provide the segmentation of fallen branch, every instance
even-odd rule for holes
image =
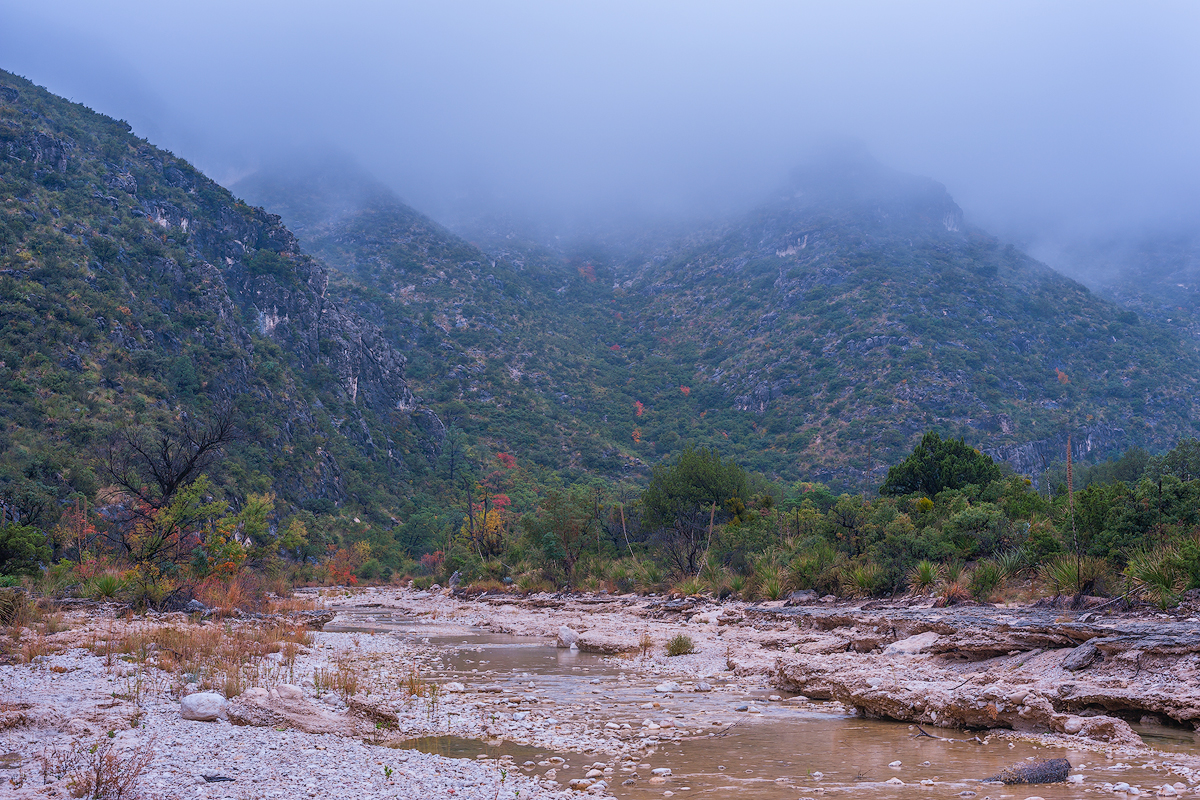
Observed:
[[[919,733],[914,735],[912,738],[918,738],[925,737],[945,742],[971,742],[983,744],[982,740],[977,736],[965,739],[959,739],[936,736],[925,731],[921,725],[915,725]]]

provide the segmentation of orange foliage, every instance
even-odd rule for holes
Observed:
[[[690,387],[686,386],[681,386],[680,389],[681,393],[686,397],[690,395],[690,391],[691,391]]]
[[[645,407],[641,401],[635,401],[634,405],[635,407],[635,415],[638,417],[644,416],[643,415]]]

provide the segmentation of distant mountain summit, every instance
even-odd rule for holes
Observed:
[[[794,170],[790,176],[789,193],[778,206],[791,213],[831,216],[842,214],[852,214],[860,224],[901,229],[908,228],[917,229],[940,226],[951,232],[959,231],[963,225],[963,213],[943,185],[931,179],[907,174],[882,165],[859,146],[843,146],[829,149],[821,156]]]

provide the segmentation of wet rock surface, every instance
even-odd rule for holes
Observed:
[[[1007,768],[996,775],[986,779],[987,782],[999,782],[1007,784],[1042,784],[1063,782],[1067,780],[1071,766],[1069,761],[1064,758],[1056,758],[1028,763],[1016,764]]]

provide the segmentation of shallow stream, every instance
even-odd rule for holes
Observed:
[[[727,798],[733,790],[761,800],[781,800],[853,793],[902,798],[912,797],[1045,798],[1076,798],[1104,783],[1126,782],[1148,793],[1179,779],[1145,760],[1122,761],[1091,752],[1047,747],[992,736],[981,743],[962,731],[925,729],[933,738],[904,723],[867,720],[840,712],[839,706],[790,701],[785,693],[766,687],[733,686],[718,676],[708,679],[714,691],[656,694],[653,686],[667,676],[644,677],[620,659],[556,648],[542,639],[505,635],[390,615],[386,609],[344,609],[326,631],[393,632],[426,640],[443,653],[437,680],[501,687],[506,695],[534,695],[558,716],[602,727],[606,722],[628,723],[638,732],[644,720],[668,721],[689,733],[683,741],[661,741],[640,761],[617,762],[615,771],[604,776],[613,795],[624,800],[670,797]],[[583,775],[595,762],[611,760],[604,753],[560,753],[524,745],[448,737],[427,737],[406,744],[418,750],[465,758],[510,756],[528,774],[539,774],[552,765],[561,784]],[[979,781],[1025,759],[1068,757],[1074,773],[1084,774],[1084,785],[1004,786]],[[1190,733],[1146,728],[1143,732],[1151,746],[1166,751],[1195,753],[1198,749]],[[651,768],[669,767],[672,775],[652,781]],[[565,764],[550,763],[553,757],[565,758]],[[898,778],[904,785],[886,783]]]

